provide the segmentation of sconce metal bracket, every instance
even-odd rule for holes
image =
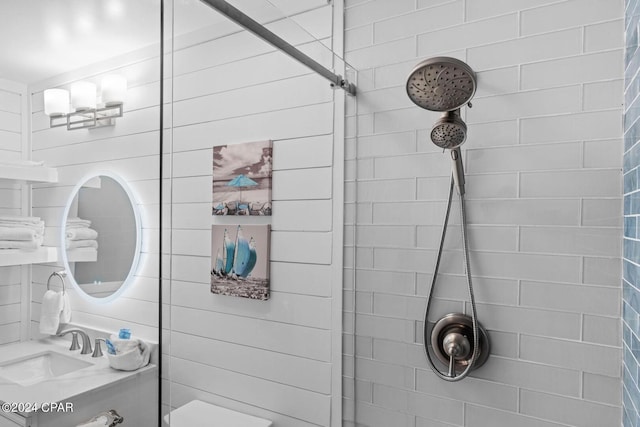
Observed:
[[[115,118],[123,116],[123,103],[106,106],[94,109],[81,110],[69,113],[65,115],[50,116],[50,128],[66,126],[67,130],[90,129],[107,126],[111,126],[115,125]]]

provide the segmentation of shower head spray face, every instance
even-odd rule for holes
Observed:
[[[473,70],[465,63],[457,59],[448,57],[435,57],[420,62],[411,72],[407,81],[406,88],[409,97],[417,105],[428,110],[441,112],[457,110],[471,100],[476,91],[476,76]]]
[[[442,117],[438,119],[432,128],[430,137],[433,143],[437,146],[444,149],[454,149],[461,145],[465,142],[466,138],[467,129],[466,125],[459,115],[459,110],[455,110],[450,112],[446,112]]]

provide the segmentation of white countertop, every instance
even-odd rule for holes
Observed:
[[[0,377],[0,402],[17,403],[39,403],[64,402],[82,394],[121,382],[146,372],[155,371],[157,366],[150,364],[136,371],[119,371],[111,368],[106,356],[95,358],[91,357],[91,354],[81,355],[79,350],[75,351],[68,351],[69,341],[61,338],[48,338],[7,345],[0,347],[0,364],[46,351],[56,352],[66,356],[76,358],[92,364],[87,367],[29,386],[22,386],[4,378]],[[27,418],[31,413],[20,413]]]

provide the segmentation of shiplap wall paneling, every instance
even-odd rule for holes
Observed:
[[[175,407],[197,398],[272,420],[281,427],[330,426],[332,390],[332,301],[335,282],[332,275],[335,253],[332,246],[334,234],[343,232],[333,219],[334,205],[333,176],[335,170],[333,129],[334,94],[325,80],[251,35],[242,32],[183,47],[174,54],[172,186],[172,251],[170,354],[169,380],[171,396],[165,398],[165,404]],[[212,146],[233,144],[273,139],[273,217],[254,220],[272,225],[271,244],[271,297],[267,302],[210,294],[211,248],[211,227],[212,223],[233,224],[236,218],[211,217]],[[331,6],[325,3],[297,17],[324,37],[331,36]],[[308,43],[308,35],[290,32],[288,42]],[[326,50],[313,43],[303,46],[306,51],[325,56]],[[287,30],[287,23],[273,22],[270,27]],[[239,222],[252,223],[251,218],[239,218]]]
[[[25,159],[24,153],[27,148],[25,131],[26,121],[25,113],[26,86],[22,84],[0,79],[0,162],[5,161],[9,162]],[[0,317],[0,344],[5,344],[21,340],[26,330],[28,323],[28,305],[26,301],[28,288],[26,281],[27,267],[13,266],[1,267],[0,282],[0,303],[2,315]],[[24,215],[28,214],[24,204],[28,197],[28,187],[17,181],[0,179],[0,215]]]

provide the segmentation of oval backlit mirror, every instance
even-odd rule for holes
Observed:
[[[62,257],[70,282],[84,296],[97,302],[110,302],[121,294],[132,279],[137,267],[140,254],[141,234],[140,216],[133,196],[125,181],[111,172],[100,172],[85,177],[73,190],[64,210],[61,238]]]

